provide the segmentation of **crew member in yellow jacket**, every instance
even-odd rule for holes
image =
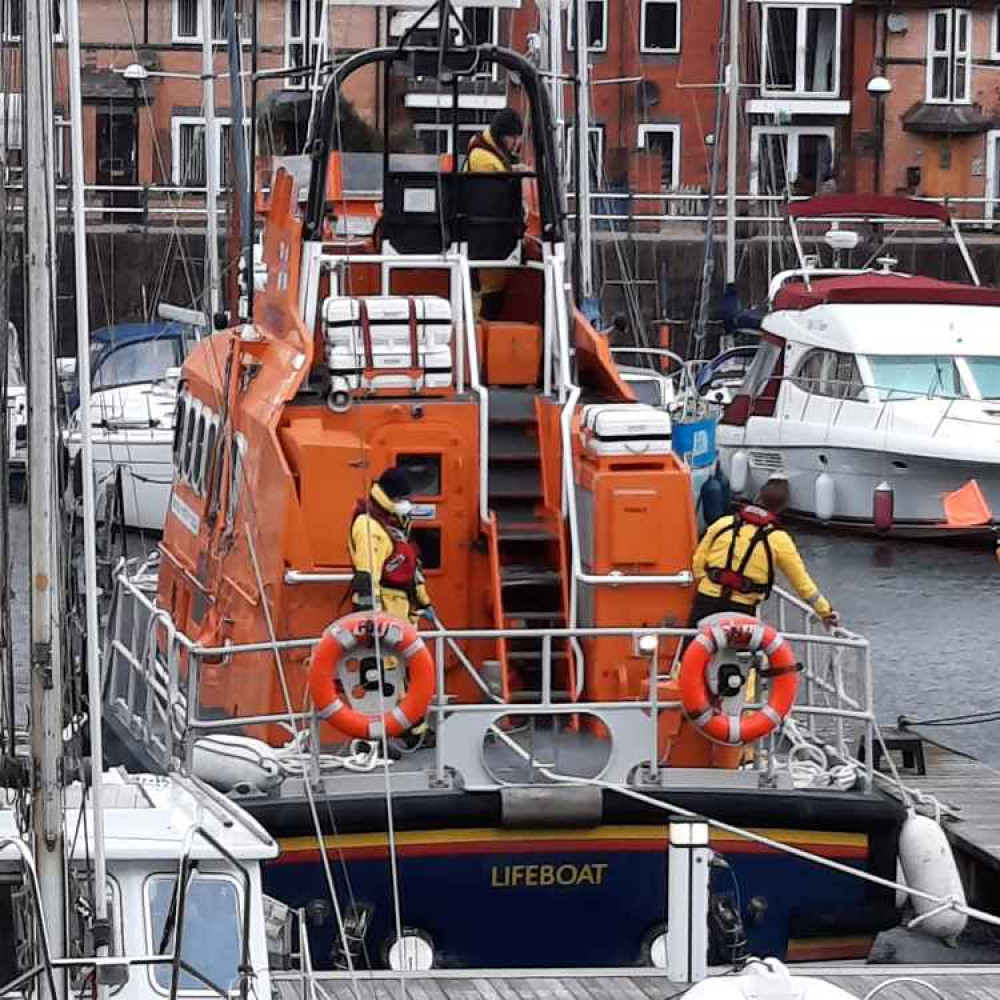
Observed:
[[[495,114],[488,128],[473,138],[469,145],[465,169],[471,172],[483,172],[487,173],[510,172],[520,169],[519,154],[523,130],[523,122],[519,113],[512,108],[506,107]],[[508,271],[500,269],[482,269],[474,272],[478,280],[478,295],[477,312],[483,319],[492,320],[499,318],[505,295]]]
[[[756,615],[758,607],[769,595],[774,584],[776,571],[780,570],[802,600],[810,604],[828,627],[836,625],[839,617],[810,576],[792,538],[779,522],[780,514],[789,506],[790,496],[787,478],[771,476],[758,493],[755,504],[743,506],[736,514],[724,516],[710,525],[694,555],[693,568],[697,589],[690,619],[691,628],[708,615],[723,612],[734,612]]]
[[[368,497],[356,505],[350,528],[349,550],[354,572],[351,590],[352,602],[356,610],[383,610],[398,618],[415,623],[422,613],[430,618],[432,609],[423,574],[418,546],[410,539],[412,502],[412,487],[404,469],[388,468],[371,487]]]

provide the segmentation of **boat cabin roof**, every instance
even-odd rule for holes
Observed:
[[[891,273],[868,273],[812,280],[808,288],[804,282],[791,283],[780,289],[775,298],[774,305],[775,310],[804,310],[823,304],[903,304],[912,303],[946,305],[1000,306],[1000,289],[944,281],[932,278]]]
[[[221,844],[237,859],[247,861],[268,859],[277,856],[277,845],[267,832],[240,808],[195,780],[176,776],[131,775],[119,770],[106,773],[104,783],[104,808],[106,853],[109,861],[172,860],[181,858],[191,829],[199,827]],[[72,839],[74,860],[83,861],[93,856],[93,822],[89,819],[84,828],[78,821],[84,791],[78,783],[73,783],[65,791],[65,825],[68,840]],[[190,857],[195,860],[222,860],[217,850],[202,837],[194,836],[190,844]],[[0,840],[19,837],[14,810],[0,810]],[[17,862],[18,856],[11,847],[0,850],[0,862]],[[86,843],[82,833],[71,837],[78,830],[87,829]]]

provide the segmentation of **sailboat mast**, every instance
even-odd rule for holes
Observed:
[[[728,285],[736,280],[736,208],[738,153],[738,143],[737,138],[738,124],[740,77],[739,71],[740,33],[740,0],[729,0],[729,57],[728,74],[727,135],[726,250],[725,280]]]
[[[51,5],[46,3],[23,4],[23,104],[25,109],[26,265],[26,304],[28,316],[29,496],[31,650],[30,695],[33,768],[32,819],[35,858],[41,890],[41,902],[52,952],[64,955],[65,872],[63,834],[63,797],[61,781],[63,673],[57,627],[60,570],[56,555],[58,524],[56,517],[56,456],[54,380],[55,288],[53,268],[55,244],[54,209],[54,126],[50,79],[46,78],[52,44]],[[47,978],[41,977],[38,983],[44,997],[48,991]]]
[[[588,0],[574,0],[576,66],[578,81],[575,138],[578,187],[577,192],[577,239],[580,257],[580,271],[581,287],[577,293],[581,301],[592,299],[594,294],[591,229],[590,182],[590,74],[589,59]]]
[[[218,230],[219,139],[215,107],[214,53],[213,45],[215,4],[203,1],[200,5],[201,15],[203,94],[206,203],[205,253],[207,302],[210,324],[220,309],[220,270]],[[252,271],[248,276],[248,280],[253,281]]]
[[[66,0],[65,7],[68,38],[68,59],[75,295],[77,336],[77,377],[79,401],[82,477],[85,617],[87,639],[85,644],[91,764],[90,802],[92,810],[94,876],[95,880],[94,909],[95,925],[106,926],[108,917],[106,888],[107,882],[104,831],[103,793],[103,740],[101,710],[102,700],[98,637],[99,631],[96,539],[97,524],[91,410],[90,332],[85,203],[79,0]],[[98,996],[105,996],[101,973],[98,969]]]

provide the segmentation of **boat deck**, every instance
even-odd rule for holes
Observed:
[[[900,732],[921,737],[927,775],[917,775],[909,771],[900,773],[906,785],[938,799],[946,810],[944,827],[956,850],[970,901],[992,912],[1000,912],[1000,772],[968,755],[948,747],[914,726]],[[883,731],[890,743],[900,731]]]
[[[345,972],[314,975],[315,1000],[398,1000],[402,995],[411,1000],[669,1000],[687,991],[687,986],[669,981],[659,969],[547,969],[543,970],[441,970],[421,973],[359,973],[353,977]],[[837,986],[861,1000],[882,984],[897,979],[877,992],[881,1000],[933,1000],[933,990],[949,1000],[998,1000],[1000,996],[1000,965],[925,966],[879,965],[837,965],[795,966],[792,973],[818,978]],[[302,979],[298,973],[285,973],[274,977],[279,1000],[302,1000]]]

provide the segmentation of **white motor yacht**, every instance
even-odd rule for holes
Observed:
[[[794,512],[827,522],[903,535],[934,533],[992,531],[993,513],[985,512],[980,523],[957,523],[946,516],[944,498],[975,479],[990,510],[1000,512],[1000,309],[1000,290],[982,287],[958,230],[943,207],[911,199],[829,196],[791,206],[790,220],[801,267],[777,275],[770,284],[770,312],[763,318],[761,347],[738,392],[725,410],[718,429],[718,443],[724,469],[736,494],[750,497],[771,474],[780,473],[789,478]],[[929,222],[951,228],[972,283],[965,284],[900,273],[885,257],[873,268],[823,267],[804,253],[799,221],[818,218],[837,220],[825,243],[838,255],[858,239],[838,226],[846,218],[862,217],[897,226],[910,221],[925,227]]]

